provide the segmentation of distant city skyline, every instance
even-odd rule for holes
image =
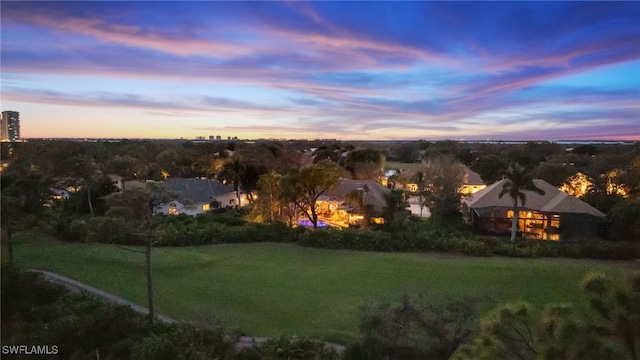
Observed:
[[[21,138],[194,138],[221,135],[249,139],[262,138],[372,140],[452,139],[457,140],[640,140],[640,2],[339,2],[142,2],[128,1],[106,2],[34,2],[2,1],[1,81],[3,109],[20,112]]]
[[[20,125],[19,112],[13,111],[2,111],[1,115],[0,124],[0,140],[4,142],[7,141],[18,141],[21,139],[20,132]]]

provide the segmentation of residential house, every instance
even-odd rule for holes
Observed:
[[[372,221],[378,223],[384,223],[383,215],[387,205],[385,195],[391,191],[374,180],[364,180],[340,179],[339,184],[328,190],[318,198],[316,205],[317,207],[319,218],[331,225],[347,227],[347,226],[361,224],[364,220],[366,215],[370,216]],[[352,200],[348,194],[361,193],[363,203],[366,210],[362,208]],[[367,210],[368,214],[364,214]]]
[[[51,189],[52,196],[50,197],[54,200],[66,200],[70,198],[70,192],[66,190],[62,189]]]
[[[485,188],[486,186],[482,179],[480,175],[472,170],[465,166],[464,169],[465,169],[464,182],[460,189],[461,196],[467,196],[475,193]]]
[[[465,196],[472,194],[486,187],[480,175],[464,165],[464,182],[459,190],[462,195]],[[419,167],[413,167],[415,168],[408,169],[398,174],[393,170],[385,172],[385,177],[382,177],[383,184],[386,184],[391,174],[395,175],[404,179],[403,181],[399,181],[396,185],[410,192],[417,192],[419,187],[417,183],[414,182],[415,174],[419,171]]]
[[[236,194],[232,186],[222,184],[214,180],[194,178],[174,178],[166,180],[163,184],[163,188],[171,195],[172,200],[165,203],[156,204],[153,212],[158,213],[175,215],[180,214],[195,215],[200,214],[213,209],[223,207],[234,207],[237,203]]]
[[[417,193],[419,189],[418,184],[412,181],[418,169],[419,168],[408,170],[400,174],[406,179],[412,179],[404,185],[404,189],[413,194],[407,200],[409,205],[409,209],[413,215],[425,217],[429,217],[430,213],[429,209],[423,206],[420,206],[421,198]],[[465,166],[464,167],[465,172],[464,177],[464,181],[459,190],[460,193],[463,197],[468,196],[485,188],[486,186],[478,173],[477,173]]]
[[[529,191],[523,191],[526,197],[526,204],[519,209],[518,231],[525,238],[545,240],[579,240],[598,237],[602,234],[606,220],[606,215],[588,204],[556,188],[543,180],[535,179],[534,184],[546,193],[542,195]],[[463,199],[462,209],[466,219],[476,230],[483,233],[505,234],[510,233],[513,215],[513,200],[507,195],[498,197],[507,179],[503,179]]]

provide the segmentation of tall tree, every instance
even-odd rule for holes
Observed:
[[[51,180],[48,178],[28,161],[12,162],[8,168],[0,174],[0,203],[1,207],[0,216],[0,223],[3,229],[2,240],[3,245],[7,245],[8,257],[12,261],[12,235],[14,231],[33,226],[29,221],[40,216],[44,208],[44,204],[50,199],[50,190]]]
[[[121,177],[122,177],[122,190],[125,191],[125,185],[126,181],[132,180],[137,174],[139,170],[139,161],[135,158],[131,156],[127,155],[116,155],[112,160],[107,163],[107,170]]]
[[[420,214],[420,218],[422,218],[423,210],[425,204],[424,203],[424,198],[425,180],[425,176],[423,171],[417,171],[413,179],[416,183],[418,187],[417,191],[418,191],[419,198]]]
[[[300,169],[293,169],[286,174],[282,180],[282,187],[285,198],[295,204],[312,223],[314,228],[317,228],[318,220],[316,205],[318,198],[329,189],[337,185],[342,172],[338,164],[329,160],[324,160],[312,166]]]
[[[487,155],[482,155],[475,160],[471,165],[471,169],[478,173],[486,184],[491,184],[501,179],[501,176],[508,167],[509,164],[507,159],[500,155],[491,153]]]
[[[145,247],[144,251],[141,251],[116,245],[120,248],[130,251],[145,254],[145,270],[147,281],[147,291],[149,315],[149,322],[153,323],[155,319],[155,312],[153,290],[152,267],[151,257],[152,255],[152,247],[154,243],[153,230],[158,223],[154,222],[153,213],[153,204],[159,202],[166,202],[170,198],[169,195],[159,189],[147,188],[135,188],[126,192],[122,192],[110,198],[110,208],[106,214],[108,216],[119,217],[126,221],[132,222],[134,226],[138,229],[137,235]]]
[[[80,214],[80,199],[78,191],[81,186],[86,189],[87,199],[88,205],[91,213],[93,216],[93,206],[91,198],[91,184],[96,172],[96,165],[93,158],[89,155],[79,154],[69,158],[61,163],[59,169],[60,173],[65,179],[65,185],[69,185],[73,187],[74,191],[76,214]]]
[[[282,198],[281,183],[282,176],[272,171],[272,172],[261,175],[257,183],[257,189],[258,195],[253,207],[252,212],[255,218],[259,221],[274,222],[281,221]]]
[[[526,204],[526,195],[524,191],[530,191],[542,195],[546,194],[543,190],[537,187],[533,181],[532,175],[522,166],[517,163],[511,163],[505,174],[506,181],[503,185],[503,187],[499,195],[501,199],[504,195],[508,195],[513,200],[513,213],[511,235],[510,241],[515,241],[518,224],[519,210],[522,205],[523,208]]]
[[[385,156],[380,150],[374,149],[357,149],[349,152],[343,162],[343,166],[349,171],[351,172],[353,178],[361,180],[374,179],[381,175],[384,168],[385,161]]]
[[[385,225],[398,230],[406,230],[410,216],[410,211],[407,210],[407,204],[404,190],[394,189],[384,195],[386,205],[384,212]]]
[[[424,173],[425,193],[425,201],[429,206],[433,217],[443,220],[450,220],[456,218],[460,213],[460,188],[464,182],[465,170],[463,165],[450,155],[437,155],[425,159],[420,170]]]
[[[244,164],[240,158],[236,156],[231,159],[226,163],[221,171],[218,175],[218,180],[221,180],[223,182],[230,182],[233,186],[234,190],[236,194],[236,208],[240,207],[240,187],[241,179],[243,175],[245,168]]]
[[[363,214],[364,217],[362,223],[362,228],[367,228],[371,225],[372,211],[372,206],[367,204],[366,203],[366,197],[369,190],[368,186],[366,184],[362,190],[354,190],[347,194],[346,193],[345,199],[359,214]]]

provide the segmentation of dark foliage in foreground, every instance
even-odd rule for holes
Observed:
[[[124,306],[116,306],[102,303],[87,295],[70,293],[62,287],[48,282],[38,273],[24,272],[12,266],[2,266],[2,309],[2,345],[56,345],[58,349],[57,359],[119,359],[151,360],[212,359],[310,359],[339,359],[339,354],[321,342],[304,338],[280,338],[237,352],[236,345],[240,334],[224,332],[220,327],[204,328],[185,323],[171,324],[155,323],[151,328],[143,316]]]
[[[405,360],[422,359],[448,359],[462,343],[470,339],[473,333],[477,316],[476,311],[476,302],[470,299],[465,299],[440,303],[431,302],[419,297],[417,298],[406,295],[400,304],[392,304],[386,303],[375,306],[363,306],[360,321],[360,329],[363,336],[362,341],[349,347],[345,354],[345,359],[354,360],[401,359]]]
[[[606,276],[600,273],[589,273],[580,285],[588,303],[587,314],[581,314],[573,304],[547,304],[540,313],[528,303],[509,304],[498,307],[481,320],[479,332],[476,339],[460,347],[451,358],[457,360],[520,359],[524,360],[545,359],[589,360],[609,359],[614,360],[637,359],[640,354],[640,274],[631,275],[623,280]]]

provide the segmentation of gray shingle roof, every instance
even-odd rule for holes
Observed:
[[[463,182],[467,185],[484,185],[484,183],[480,175],[472,170],[466,166],[464,166],[465,172],[465,182]]]
[[[214,180],[207,179],[187,178],[172,178],[164,182],[163,187],[169,192],[177,195],[176,201],[177,200],[183,203],[188,200],[194,203],[208,203],[218,196],[230,193],[234,193],[233,187],[228,185],[224,185]]]

